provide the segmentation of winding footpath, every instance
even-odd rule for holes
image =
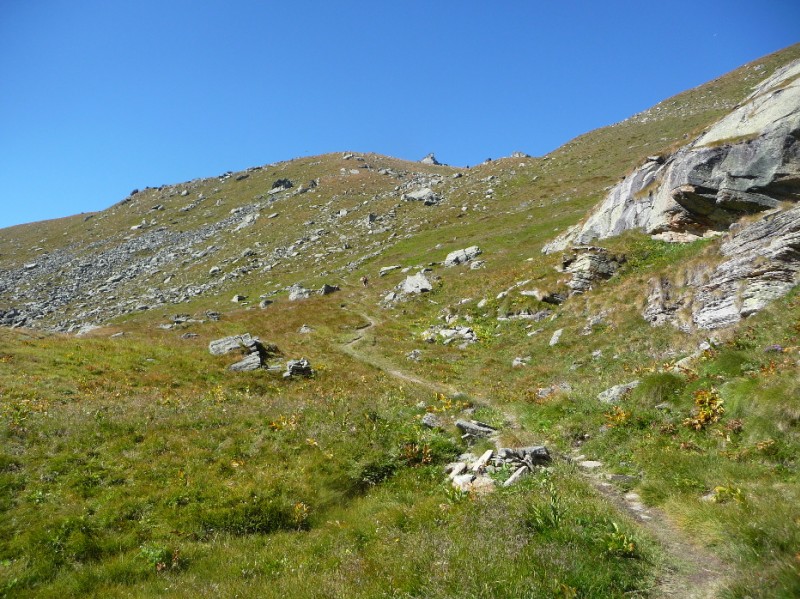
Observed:
[[[643,505],[635,493],[623,493],[607,481],[607,476],[600,467],[584,473],[585,480],[618,510],[631,518],[647,534],[658,541],[668,559],[668,563],[659,574],[657,583],[650,591],[650,597],[661,599],[714,599],[724,588],[726,578],[724,564],[716,555],[699,546],[661,510]],[[353,359],[374,367],[397,379],[440,393],[454,395],[460,393],[458,389],[408,373],[373,353],[365,354],[356,347],[366,338],[368,332],[380,323],[365,313],[357,312],[367,323],[357,328],[357,335],[352,339],[338,346],[338,349]]]

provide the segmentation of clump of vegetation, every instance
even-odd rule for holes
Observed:
[[[711,424],[718,422],[724,413],[723,400],[721,399],[717,390],[713,389],[700,389],[694,392],[694,404],[695,406],[693,415],[684,420],[684,425],[698,431],[702,430]]]

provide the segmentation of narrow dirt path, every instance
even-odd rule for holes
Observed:
[[[668,561],[659,574],[657,584],[651,590],[651,597],[661,599],[713,599],[725,587],[725,565],[717,556],[692,542],[688,535],[671,520],[668,515],[656,508],[644,506],[635,493],[624,494],[606,480],[602,469],[596,469],[585,473],[585,478],[592,487],[620,511],[632,518],[644,530],[661,544]],[[359,328],[356,337],[338,346],[340,350],[356,360],[370,365],[396,378],[428,389],[437,393],[458,394],[458,390],[453,387],[425,379],[405,372],[374,353],[368,354],[358,350],[356,346],[366,338],[369,331],[381,323],[363,312],[357,312],[367,323]]]

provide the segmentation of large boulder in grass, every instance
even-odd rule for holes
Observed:
[[[250,335],[248,332],[244,334],[231,336],[209,342],[209,351],[212,355],[219,356],[235,351],[239,351],[247,353],[258,352],[262,346],[259,339]]]
[[[418,294],[431,291],[433,287],[431,283],[422,272],[417,274],[412,276],[408,276],[400,286],[400,290],[404,293],[411,294]]]

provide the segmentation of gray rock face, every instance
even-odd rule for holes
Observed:
[[[482,253],[478,246],[472,246],[467,248],[455,251],[448,254],[444,262],[444,267],[451,267],[471,261]]]
[[[429,280],[421,273],[412,276],[408,276],[400,286],[400,290],[404,293],[411,294],[417,294],[431,291],[433,287]]]
[[[434,154],[435,153],[430,153],[422,159],[419,161],[423,164],[430,165],[441,165],[441,164],[436,158]]]
[[[800,205],[789,210],[771,215],[737,231],[722,243],[721,252],[728,259],[717,266],[710,274],[708,282],[698,287],[694,295],[692,307],[692,320],[698,328],[713,329],[729,325],[760,310],[770,302],[786,294],[800,282]]]
[[[640,384],[640,380],[635,380],[625,384],[616,385],[598,394],[597,399],[604,403],[611,404],[616,403],[622,399],[629,392]]]
[[[795,61],[762,83],[741,106],[715,124],[703,135],[665,160],[651,159],[615,187],[582,226],[568,231],[542,249],[547,253],[563,250],[570,244],[585,244],[592,240],[614,236],[630,229],[641,229],[650,234],[660,234],[683,233],[702,235],[709,231],[723,230],[742,216],[772,208],[783,200],[797,201],[800,197],[800,62]]]
[[[575,247],[570,254],[565,255],[562,264],[563,271],[571,273],[573,277],[567,284],[573,294],[578,293],[583,293],[590,290],[595,282],[608,279],[618,270],[619,266],[625,262],[625,257],[612,254],[603,248],[590,246]]]

